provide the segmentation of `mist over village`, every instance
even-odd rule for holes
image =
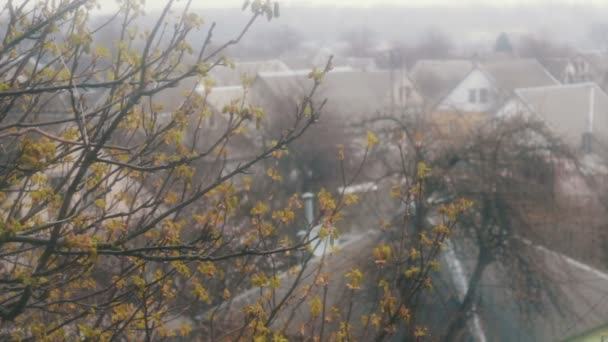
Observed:
[[[463,341],[587,341],[608,342],[608,4],[603,1],[525,1],[309,0],[0,0],[0,341]]]

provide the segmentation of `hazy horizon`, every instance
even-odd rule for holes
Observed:
[[[519,7],[550,6],[563,5],[604,7],[608,6],[608,1],[604,0],[464,0],[456,2],[452,0],[376,0],[372,1],[368,0],[278,0],[279,4],[284,7],[330,7],[359,8],[382,7],[386,6],[395,7],[421,7],[423,8],[436,6],[446,8],[458,7],[463,8],[474,6],[493,7]],[[245,0],[207,0],[200,2],[193,2],[192,8],[240,8]],[[166,0],[146,0],[146,9],[160,9],[166,4]],[[115,9],[117,3],[113,2],[110,4],[104,2],[102,11],[111,11]],[[178,7],[181,2],[177,2]]]

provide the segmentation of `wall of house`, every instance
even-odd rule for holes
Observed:
[[[496,98],[496,91],[492,83],[481,71],[476,69],[471,72],[465,79],[444,98],[437,108],[437,111],[445,112],[450,111],[468,113],[475,113],[488,112],[495,106]],[[486,89],[487,93],[487,98],[483,102],[481,98],[481,89]],[[470,95],[470,91],[475,92],[472,99]]]
[[[395,106],[401,108],[416,109],[420,109],[423,103],[423,99],[421,95],[417,92],[414,86],[407,75],[404,73],[402,74],[398,74],[395,80],[395,84],[393,86],[393,92],[394,96]],[[390,99],[390,93],[389,96],[389,101]]]
[[[435,131],[438,139],[446,140],[453,143],[464,142],[468,139],[473,131],[487,119],[487,115],[484,113],[478,113],[472,112],[460,113],[452,111],[435,111],[431,114],[431,118],[435,126]]]

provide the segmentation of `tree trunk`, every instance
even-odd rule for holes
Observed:
[[[453,318],[443,339],[444,342],[448,342],[457,341],[459,336],[461,335],[471,315],[480,280],[486,267],[490,264],[490,260],[484,255],[487,254],[480,251],[477,264],[468,284],[467,292],[454,319]]]

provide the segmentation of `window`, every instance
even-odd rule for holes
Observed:
[[[484,88],[480,88],[482,89],[479,89],[479,99],[480,103],[488,103],[488,89]]]
[[[469,102],[472,103],[476,103],[477,101],[477,90],[475,89],[469,89]]]

